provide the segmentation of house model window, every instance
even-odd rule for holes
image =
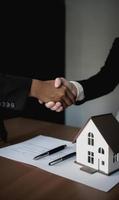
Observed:
[[[98,150],[98,153],[100,153],[104,154],[104,149],[100,147]]]
[[[94,137],[93,133],[89,132],[88,135],[88,145],[92,145],[93,147],[94,143]]]
[[[77,163],[83,166],[82,171],[84,166],[85,169],[91,169],[88,171],[98,171],[105,174],[109,175],[114,172],[118,170],[119,170],[119,123],[114,116],[110,113],[108,114],[100,115],[91,117],[84,126],[79,132],[76,138],[76,163]]]
[[[118,162],[119,160],[119,154],[114,154],[113,157],[113,163]]]
[[[94,161],[94,153],[90,151],[88,151],[88,163],[92,163],[93,165]]]

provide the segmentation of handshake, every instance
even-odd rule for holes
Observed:
[[[34,97],[38,99],[39,103],[43,104],[44,103],[46,107],[57,112],[63,111],[64,109],[73,104],[75,104],[77,96],[77,89],[73,83],[66,80],[67,79],[61,78],[57,78],[54,80],[43,81],[34,79],[32,81],[31,90],[29,96],[30,96]]]

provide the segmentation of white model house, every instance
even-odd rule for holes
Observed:
[[[84,168],[88,167],[90,169],[94,169],[108,175],[115,171],[119,170],[119,123],[114,116],[110,113],[108,114],[100,115],[91,117],[87,122],[85,125],[79,132],[76,139],[76,163],[78,163],[84,167]]]

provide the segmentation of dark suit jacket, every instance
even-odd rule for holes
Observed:
[[[30,90],[31,84],[32,79],[23,77],[16,77],[16,76],[1,74],[0,72],[0,109],[3,109],[22,110],[24,106]]]
[[[23,77],[16,77],[16,76],[1,74],[0,72],[0,137],[4,140],[8,139],[7,138],[7,133],[4,126],[3,119],[10,118],[14,116],[14,112],[16,111],[20,111],[24,108],[26,101],[27,98],[30,90],[31,84],[32,79]]]
[[[116,38],[113,43],[107,58],[104,65],[98,73],[91,77],[85,80],[77,81],[80,83],[81,83],[84,89],[84,91],[85,99],[76,103],[78,105],[83,103],[86,101],[97,98],[98,97],[102,96],[109,93],[114,90],[117,85],[118,85],[119,81],[119,71],[118,73],[119,67],[119,38]]]

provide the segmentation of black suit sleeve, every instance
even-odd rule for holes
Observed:
[[[98,73],[91,77],[85,80],[77,81],[83,86],[84,90],[85,99],[76,103],[78,105],[83,103],[86,101],[97,98],[109,93],[114,90],[117,85],[118,85],[119,81],[119,76],[118,72],[119,68],[119,38],[116,38],[113,43],[112,48],[111,48],[108,56],[106,60],[104,65]]]
[[[30,90],[31,86],[31,84],[32,80],[30,78],[20,77],[12,76],[10,75],[0,74],[0,108],[3,109],[9,109],[18,111],[22,110],[24,106]]]
[[[8,118],[11,116],[11,118],[13,114],[12,112],[16,111],[20,111],[23,109],[26,102],[26,100],[30,91],[32,79],[21,77],[12,76],[10,75],[0,74],[0,138],[5,141],[7,140],[7,132],[4,126],[4,124],[3,119]],[[10,113],[12,114],[7,114]],[[10,115],[9,117],[7,116]]]

